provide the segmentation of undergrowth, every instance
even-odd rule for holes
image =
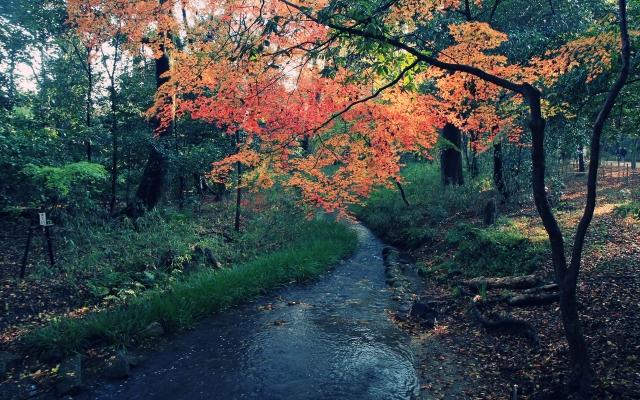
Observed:
[[[357,217],[377,234],[390,244],[408,249],[424,248],[425,253],[438,254],[436,263],[422,268],[422,272],[426,274],[442,271],[462,270],[466,277],[485,276],[499,277],[511,275],[522,275],[531,273],[544,261],[549,252],[545,237],[531,237],[516,224],[499,218],[496,224],[488,227],[482,225],[482,211],[486,203],[497,196],[489,176],[482,175],[462,186],[441,186],[439,166],[433,163],[412,163],[403,169],[403,175],[408,184],[404,187],[410,205],[406,205],[397,191],[386,188],[379,189],[367,200],[366,205],[354,208]]]
[[[447,270],[462,269],[467,277],[475,277],[482,276],[497,277],[526,275],[535,271],[541,264],[549,253],[547,242],[543,240],[533,241],[513,224],[505,224],[494,227],[485,227],[481,228],[467,223],[459,223],[456,228],[448,231],[445,236],[445,244],[455,250],[454,255],[442,263],[442,268]]]
[[[330,266],[349,254],[356,247],[357,239],[355,233],[344,226],[333,222],[316,219],[302,223],[297,227],[295,239],[285,248],[231,268],[213,272],[202,270],[161,290],[147,290],[131,300],[107,310],[89,313],[82,318],[56,318],[44,327],[33,329],[24,335],[24,344],[37,352],[58,348],[67,353],[79,351],[90,342],[101,339],[106,345],[123,346],[130,344],[136,333],[152,322],[160,322],[167,331],[179,331],[190,328],[203,317],[293,281],[303,281],[320,275]]]
[[[165,330],[178,331],[192,327],[202,317],[290,282],[313,278],[351,252],[357,244],[356,234],[344,226],[320,217],[310,220],[304,218],[307,212],[296,205],[296,196],[281,188],[258,193],[247,193],[242,210],[242,221],[240,233],[233,229],[235,207],[232,202],[203,203],[198,209],[177,210],[170,207],[153,211],[134,221],[127,218],[103,219],[93,216],[68,218],[66,224],[56,227],[59,245],[56,250],[58,259],[56,268],[31,268],[27,280],[50,280],[69,287],[75,287],[82,306],[38,318],[39,323],[23,326],[23,344],[37,352],[58,348],[67,353],[79,351],[89,343],[99,341],[112,346],[127,346],[135,334],[152,322],[160,322]],[[203,248],[215,257],[217,263],[206,257]]]
[[[388,243],[401,247],[414,249],[424,244],[439,239],[441,234],[440,224],[451,217],[468,209],[470,204],[475,200],[475,194],[491,185],[486,179],[480,179],[463,186],[451,186],[443,187],[440,183],[439,166],[434,163],[410,163],[403,170],[404,182],[403,187],[410,205],[404,203],[398,190],[381,188],[373,193],[363,206],[357,206],[353,208],[357,218],[365,223],[371,230]]]

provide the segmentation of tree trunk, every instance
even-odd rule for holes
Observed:
[[[451,123],[447,123],[442,130],[442,137],[446,140],[444,149],[441,153],[441,174],[443,186],[452,184],[463,185],[464,183],[462,163],[462,157],[460,149],[461,145],[461,130]]]
[[[502,146],[500,142],[496,142],[494,145],[494,154],[493,158],[494,164],[493,179],[496,186],[503,199],[503,203],[509,199],[509,192],[505,183],[504,177],[503,160]]]
[[[242,165],[240,161],[236,163],[237,165],[237,192],[236,205],[235,224],[235,228],[236,232],[240,232],[240,221],[241,211],[242,189]],[[242,140],[240,131],[237,129],[235,136],[235,143],[237,148],[237,152],[241,151],[240,150],[240,144]]]
[[[150,154],[133,201],[126,210],[126,214],[134,218],[142,215],[145,211],[153,209],[157,204],[163,192],[169,170],[169,160],[167,140],[172,134],[172,124],[170,123],[163,125],[160,117],[157,112],[152,121],[156,134],[157,139],[151,148]],[[159,47],[163,54],[155,61],[156,69],[155,73],[156,79],[156,88],[158,89],[171,78],[162,75],[170,71],[170,62],[169,57],[163,45]],[[166,96],[164,100],[165,104],[174,102],[171,96]]]
[[[93,83],[93,77],[91,67],[91,65],[87,59],[86,68],[87,76],[88,80],[88,84],[86,104],[86,124],[88,128],[91,128],[91,124],[92,122],[91,118],[93,105],[92,99]],[[91,138],[89,137],[85,140],[87,155],[87,161],[90,162],[92,161],[92,153]],[[89,53],[89,49],[86,51]]]
[[[477,140],[477,135],[472,131],[470,135],[469,145],[471,154],[471,158],[469,167],[469,171],[472,179],[478,178],[479,172],[478,157],[477,150],[475,144]]]
[[[530,116],[529,125],[532,135],[532,162],[533,166],[532,179],[534,199],[537,209],[549,238],[551,247],[553,267],[560,290],[560,310],[566,337],[569,346],[570,362],[572,373],[570,385],[577,388],[582,398],[586,399],[590,396],[594,373],[590,363],[588,348],[581,327],[577,310],[576,289],[576,282],[567,279],[567,263],[563,236],[549,205],[545,188],[545,181],[546,159],[544,147],[545,121],[542,116],[540,102],[540,92],[530,85],[525,84],[523,94],[530,108]],[[577,274],[577,267],[569,275]]]
[[[579,172],[585,172],[584,150],[581,146],[578,151],[579,151],[578,155],[579,167]]]
[[[242,183],[242,166],[240,162],[237,162],[237,194],[236,203],[235,224],[235,228],[236,232],[240,232],[240,221],[241,211],[242,189],[241,185]]]
[[[494,289],[526,289],[535,287],[538,283],[538,278],[534,275],[528,275],[524,276],[517,276],[513,277],[511,276],[502,278],[482,277],[475,278],[461,282],[463,285],[469,287],[470,290],[475,291],[484,285],[487,290]]]
[[[112,136],[113,157],[112,162],[112,169],[110,210],[110,214],[112,214],[115,207],[118,171],[118,143],[117,120],[117,110],[115,80],[115,76],[112,75],[110,92],[111,110],[111,117],[110,132]]]

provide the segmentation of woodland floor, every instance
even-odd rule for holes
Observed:
[[[564,385],[570,373],[567,346],[562,327],[558,304],[517,308],[499,304],[493,306],[493,312],[530,322],[537,328],[541,346],[538,351],[530,348],[525,338],[488,333],[476,320],[470,310],[470,298],[452,297],[452,288],[435,274],[427,277],[428,291],[409,295],[432,296],[445,302],[450,309],[434,328],[426,330],[410,320],[399,324],[424,340],[425,347],[439,349],[434,359],[433,351],[425,354],[422,364],[423,389],[444,399],[456,398],[447,392],[458,380],[469,386],[462,398],[477,399],[512,399],[515,384],[519,399],[569,399],[573,397]],[[640,399],[640,232],[640,221],[629,218],[623,219],[614,212],[615,204],[624,204],[628,188],[640,186],[640,175],[636,174],[631,180],[610,175],[600,179],[597,208],[587,236],[578,291],[582,325],[591,353],[591,358],[596,377],[594,384],[594,399]],[[584,206],[586,175],[565,176],[564,201],[556,212],[558,220],[565,233],[565,243],[572,243],[573,235]],[[539,235],[542,228],[535,207],[527,208],[502,206],[501,215],[518,221],[518,225],[530,230],[531,235]],[[457,376],[443,376],[437,373],[438,365],[443,361],[464,363],[464,373]],[[428,266],[432,265],[434,242],[410,254],[419,262]],[[552,265],[548,259],[535,273],[543,281],[553,283]],[[502,289],[487,292],[488,299],[501,297]]]
[[[557,304],[542,306],[507,309],[498,303],[493,311],[530,322],[537,328],[541,346],[538,352],[529,347],[526,339],[516,336],[503,336],[487,333],[469,312],[469,298],[452,297],[452,288],[433,275],[428,278],[430,291],[422,294],[445,300],[451,309],[434,329],[426,330],[409,321],[401,326],[425,340],[425,347],[438,349],[438,354],[426,353],[421,371],[424,388],[443,399],[450,399],[447,390],[458,382],[471,382],[461,398],[476,399],[511,399],[514,385],[518,386],[518,398],[541,399],[572,398],[561,392],[569,374],[567,349]],[[594,219],[588,233],[579,287],[580,314],[596,374],[594,385],[596,399],[640,399],[640,223],[630,218],[623,219],[614,213],[615,205],[625,203],[626,189],[640,186],[640,175],[630,182],[625,178],[606,176],[599,181],[599,198]],[[83,280],[56,273],[49,273],[46,279],[20,281],[18,277],[27,228],[0,220],[2,251],[0,255],[0,351],[21,352],[18,339],[22,325],[43,323],[52,317],[80,313],[97,304]],[[556,211],[562,228],[575,227],[582,213],[586,177],[582,175],[567,175],[562,208]],[[51,367],[32,356],[25,358],[24,367],[1,378],[34,388],[34,394],[52,387]],[[533,235],[539,235],[542,228],[534,207],[503,206],[500,211],[503,216],[515,219]],[[428,246],[412,252],[412,256],[419,262],[428,265],[434,261]],[[457,376],[433,373],[443,363],[466,363],[450,370],[462,371]],[[551,265],[547,261],[535,272],[538,277],[547,282],[553,281]],[[34,253],[43,253],[41,239],[36,237]],[[571,243],[573,230],[567,230],[566,242]],[[94,351],[96,358],[106,356],[105,352]],[[495,292],[487,295],[499,297],[501,293]],[[479,216],[468,215],[471,220]]]

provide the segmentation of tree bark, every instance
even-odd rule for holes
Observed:
[[[500,278],[480,277],[464,281],[462,283],[474,291],[479,287],[480,287],[484,284],[487,290],[492,289],[526,289],[536,287],[538,280],[535,275],[525,275],[527,276],[508,277]]]
[[[499,141],[494,144],[494,154],[493,158],[494,164],[493,179],[496,186],[503,199],[503,203],[509,199],[509,192],[505,183],[504,177],[503,158],[502,145]]]
[[[445,149],[441,151],[441,175],[443,185],[463,185],[464,183],[462,163],[461,146],[461,134],[460,129],[451,123],[447,123],[442,130],[442,137],[447,141]]]
[[[560,300],[560,294],[546,294],[544,295],[526,295],[512,296],[506,300],[507,305],[514,307],[530,306],[545,305],[556,303]]]
[[[169,170],[169,160],[167,139],[171,137],[173,131],[171,122],[163,124],[158,111],[152,119],[157,139],[153,144],[140,183],[138,187],[132,204],[127,207],[126,214],[131,217],[139,217],[146,211],[153,209],[157,204],[163,192]],[[163,85],[168,82],[170,78],[164,74],[170,71],[170,59],[163,44],[160,47],[162,54],[155,62],[155,66],[156,88],[159,89]],[[172,96],[166,96],[164,100],[165,104],[169,104],[173,102]]]

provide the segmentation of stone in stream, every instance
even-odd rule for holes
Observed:
[[[106,360],[106,365],[104,371],[105,377],[112,379],[118,379],[128,377],[130,373],[129,359],[120,351],[110,358],[111,359]]]
[[[82,380],[81,375],[81,355],[75,355],[64,359],[59,366],[56,379],[56,384],[58,395],[61,396],[81,387]]]
[[[15,368],[19,366],[22,360],[21,356],[9,353],[4,352],[0,352],[0,377],[2,381],[6,373],[11,369]]]
[[[151,322],[148,326],[134,336],[136,339],[140,340],[153,337],[159,337],[164,334],[164,330],[162,326],[159,322]]]
[[[439,314],[438,310],[435,309],[424,303],[420,302],[415,302],[411,308],[410,315],[415,318],[422,319],[421,326],[429,328],[435,326],[437,318]]]

